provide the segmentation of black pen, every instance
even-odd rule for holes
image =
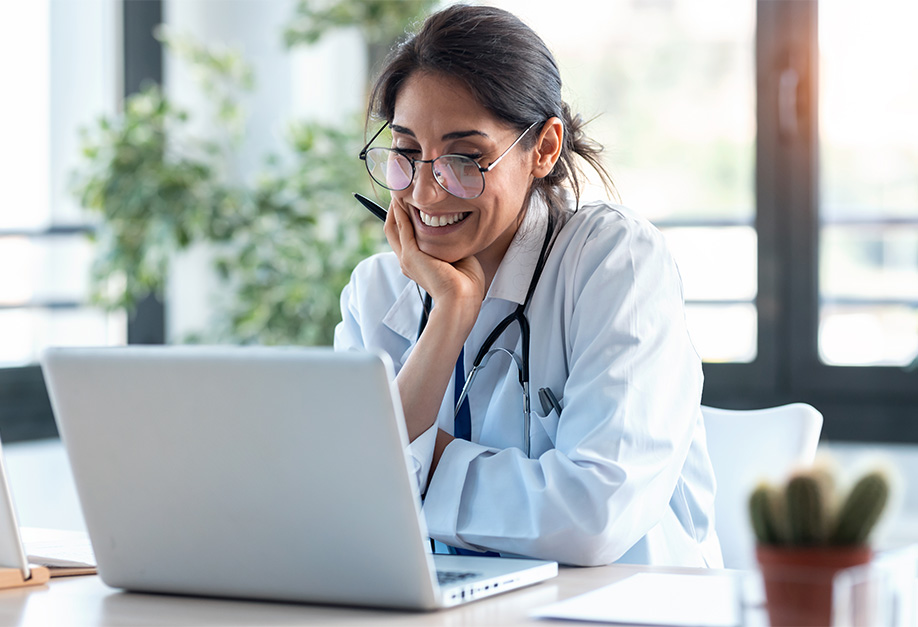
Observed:
[[[382,221],[386,221],[387,210],[370,199],[358,193],[354,193],[354,197],[367,209]]]
[[[559,417],[560,417],[562,409],[559,402],[550,388],[539,388],[539,397],[543,409],[543,413],[548,415],[553,408]]]

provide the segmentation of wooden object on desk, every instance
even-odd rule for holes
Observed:
[[[97,568],[94,566],[61,566],[55,565],[43,564],[40,566],[32,566],[32,569],[41,568],[48,570],[50,578],[78,576],[93,575],[97,574]]]
[[[48,568],[40,566],[32,566],[30,569],[31,576],[27,579],[24,578],[22,572],[19,568],[0,568],[0,589],[18,588],[29,586],[36,586],[46,584],[50,578],[50,573]]]

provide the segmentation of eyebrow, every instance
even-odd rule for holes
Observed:
[[[447,141],[456,139],[460,139],[472,136],[481,136],[479,137],[490,138],[487,134],[478,130],[466,130],[462,131],[455,131],[443,135],[441,139],[443,141]],[[409,128],[394,124],[390,124],[390,128],[395,132],[407,135],[412,137],[416,137],[415,133]]]

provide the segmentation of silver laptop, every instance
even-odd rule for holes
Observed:
[[[429,609],[450,606],[546,580],[557,573],[556,562],[430,554],[418,497],[405,452],[407,439],[391,367],[385,359],[369,353],[334,353],[331,349],[196,347],[51,348],[43,354],[42,365],[58,426],[71,463],[78,495],[103,581],[113,587],[140,591],[383,607]]]

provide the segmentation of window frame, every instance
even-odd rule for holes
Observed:
[[[703,403],[740,409],[803,401],[813,405],[824,414],[823,439],[886,442],[918,442],[918,372],[894,367],[831,366],[821,362],[818,353],[819,290],[818,273],[819,264],[818,69],[818,2],[814,0],[757,0],[756,35],[757,134],[756,141],[756,225],[759,243],[758,309],[759,321],[759,358],[751,364],[704,364],[706,378]],[[793,69],[799,80],[796,95],[796,133],[782,131],[779,103],[782,70]]]

